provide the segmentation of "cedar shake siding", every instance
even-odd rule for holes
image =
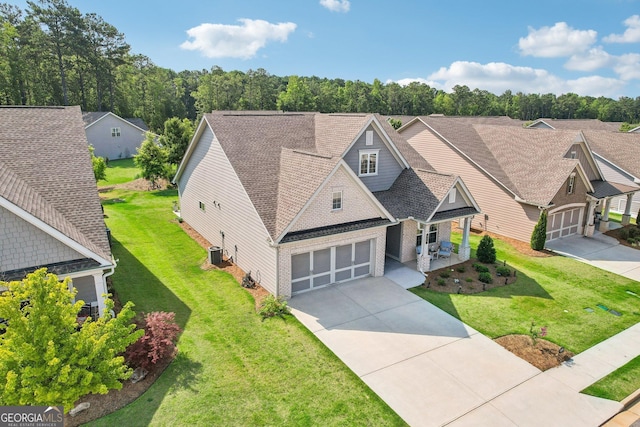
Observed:
[[[362,134],[344,157],[346,162],[367,187],[371,192],[388,190],[394,182],[401,172],[403,168],[391,152],[386,144],[380,137],[377,131],[374,130],[373,126],[369,126]],[[371,176],[360,176],[360,152],[370,151],[369,150],[377,151],[378,155],[376,174]],[[373,140],[371,145],[366,145],[367,132],[372,132]]]
[[[472,227],[515,238],[522,241],[529,241],[534,227],[539,215],[539,211],[537,207],[520,203],[514,200],[514,196],[488,176],[488,174],[478,168],[434,134],[422,122],[416,122],[402,132],[402,136],[406,138],[410,145],[440,172],[459,175],[462,179],[483,213],[474,217]]]
[[[0,206],[0,254],[0,271],[8,271],[28,268],[35,266],[53,264],[87,258],[43,231],[5,209]]]
[[[276,264],[277,256],[276,249],[270,245],[270,237],[265,228],[247,194],[215,136],[205,121],[200,124],[205,127],[196,144],[190,159],[179,181],[181,217],[214,245],[223,247],[225,255],[232,256],[236,264],[246,272],[250,271],[254,277],[259,274],[262,286],[270,292],[276,294],[277,278]],[[225,234],[223,241],[221,232]]]

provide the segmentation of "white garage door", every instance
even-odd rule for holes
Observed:
[[[292,255],[291,259],[292,275],[291,273],[292,293],[296,293],[324,286],[333,283],[346,281],[366,276],[371,273],[372,241],[368,240],[362,242],[332,247],[315,251]]]
[[[558,239],[558,238],[573,235],[578,233],[583,210],[583,208],[576,208],[574,209],[568,210],[549,215],[547,223],[547,241]]]

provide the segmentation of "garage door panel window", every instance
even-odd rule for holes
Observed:
[[[371,273],[371,262],[372,242],[368,240],[351,244],[332,247],[315,251],[291,255],[291,279],[292,293],[296,293],[327,285],[331,283],[341,282],[360,277],[365,277]]]
[[[583,208],[576,208],[565,211],[556,213],[549,216],[548,220],[547,241],[559,238],[577,234],[579,232],[580,220]]]

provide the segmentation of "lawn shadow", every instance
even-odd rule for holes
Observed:
[[[151,195],[158,197],[177,197],[178,193],[176,188],[168,188],[170,189],[160,190],[153,190],[151,191]]]
[[[491,297],[510,298],[518,296],[524,296],[548,299],[553,299],[553,297],[536,281],[522,272],[518,272],[514,283],[496,287],[474,294],[470,296],[487,297]],[[510,281],[513,281],[514,277],[510,277]]]
[[[112,251],[114,256],[118,261],[113,280],[113,286],[123,304],[128,300],[134,301],[136,312],[148,312],[158,311],[174,312],[177,324],[183,329],[187,323],[191,314],[191,309],[185,304],[168,288],[154,274],[120,243],[118,239],[112,235]]]

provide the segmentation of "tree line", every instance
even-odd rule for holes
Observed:
[[[8,3],[0,3],[0,105],[80,105],[83,111],[111,111],[123,117],[141,117],[155,132],[161,132],[165,121],[171,117],[186,118],[195,122],[203,113],[215,110],[271,110],[337,112],[375,112],[387,115],[426,115],[435,113],[450,115],[504,115],[523,120],[531,120],[543,117],[566,119],[596,118],[605,121],[640,123],[640,97],[632,98],[624,96],[616,100],[605,97],[580,96],[573,93],[558,95],[506,91],[500,95],[458,84],[450,93],[416,81],[404,86],[394,82],[384,83],[377,79],[370,83],[357,80],[330,79],[313,76],[275,76],[262,69],[243,71],[226,71],[216,66],[209,69],[176,71],[156,66],[147,56],[132,53],[123,33],[94,13],[84,14],[64,0],[29,1],[26,11]]]

